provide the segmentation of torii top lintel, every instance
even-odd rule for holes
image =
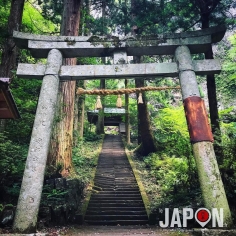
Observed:
[[[222,25],[202,30],[179,33],[167,34],[141,37],[137,38],[131,37],[125,37],[121,38],[114,36],[56,36],[36,35],[14,31],[13,36],[17,46],[23,49],[29,49],[35,58],[46,58],[50,50],[54,48],[60,50],[62,53],[64,58],[81,57],[99,57],[112,56],[115,51],[121,50],[126,51],[128,56],[157,55],[172,55],[178,46],[183,45],[188,46],[192,54],[203,53],[207,51],[212,43],[219,42],[224,36],[226,29],[226,27]]]

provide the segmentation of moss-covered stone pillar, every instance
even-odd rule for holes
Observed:
[[[195,74],[190,52],[187,46],[179,46],[176,50],[175,55],[178,66],[180,82],[188,127],[193,148],[193,151],[196,162],[200,184],[205,207],[209,209],[216,208],[218,209],[223,208],[223,221],[225,227],[230,227],[232,224],[232,218],[221,177],[213,148],[213,138],[203,100],[201,99]]]
[[[13,231],[21,233],[32,233],[36,232],[37,217],[40,203],[43,185],[44,175],[46,164],[53,121],[56,107],[59,84],[58,72],[62,63],[62,55],[57,49],[53,49],[49,52],[45,74],[42,85],[35,118],[26,164],[16,211],[13,227]]]

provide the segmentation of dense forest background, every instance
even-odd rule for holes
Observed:
[[[224,39],[204,55],[193,55],[194,59],[207,59],[216,58],[220,59],[222,66],[222,74],[206,77],[198,76],[199,89],[208,109],[215,141],[214,146],[222,177],[231,209],[235,217],[236,209],[234,201],[236,194],[236,71],[236,39],[235,28],[236,0],[158,0],[154,1],[142,0],[85,0],[79,1],[78,11],[80,15],[79,26],[75,35],[83,35],[124,36],[129,34],[139,36],[199,30],[213,26],[225,24],[228,28]],[[124,117],[124,121],[132,120],[131,131],[131,137],[126,139],[128,149],[136,149],[136,161],[139,168],[143,168],[143,176],[147,193],[151,196],[153,209],[162,206],[174,204],[190,205],[200,206],[202,202],[197,175],[182,104],[181,93],[175,90],[168,90],[155,92],[147,92],[144,98],[144,104],[149,116],[140,123],[139,109],[136,94],[121,97],[129,113],[129,117]],[[67,35],[68,28],[62,27],[63,9],[70,1],[33,0],[19,1],[0,0],[0,56],[1,60],[0,77],[11,77],[10,87],[22,119],[1,121],[0,138],[0,211],[9,204],[16,205],[25,163],[41,85],[41,81],[33,79],[27,80],[16,77],[16,67],[18,63],[46,63],[43,59],[34,59],[27,50],[18,51],[12,39],[12,29],[35,34],[56,35]],[[58,132],[53,133],[51,149],[47,169],[46,176],[59,175],[84,179],[85,185],[90,181],[85,168],[95,166],[93,160],[87,160],[87,152],[83,152],[85,147],[92,149],[91,142],[99,140],[101,135],[105,132],[116,133],[115,129],[102,127],[101,121],[97,126],[88,123],[86,115],[88,111],[94,109],[96,97],[87,95],[78,97],[72,92],[73,99],[72,115],[68,118],[71,123],[71,138],[68,142],[72,153],[62,153],[69,158],[64,164],[56,155],[55,148],[61,151],[60,147],[52,146],[58,138]],[[109,80],[93,80],[76,82],[75,87],[83,87],[87,89],[104,88],[114,89],[139,86],[178,86],[178,78],[158,78],[152,79],[146,78],[138,84],[135,78],[127,81],[123,79]],[[146,63],[174,61],[171,56],[144,56],[143,57],[130,59],[130,63],[141,61]],[[112,64],[112,58],[78,58],[72,63],[79,64]],[[154,146],[147,149],[141,127],[146,125],[147,120],[151,129]],[[64,120],[66,100],[64,100],[56,118],[57,131],[61,129],[59,123],[68,122]],[[117,98],[113,96],[107,96],[101,99],[104,107],[115,107]],[[22,18],[18,15],[18,23],[15,22],[18,14],[12,12],[14,4],[22,4]],[[12,54],[16,55],[12,59],[8,60]],[[101,110],[99,117],[103,115]]]

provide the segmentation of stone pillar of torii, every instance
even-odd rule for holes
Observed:
[[[209,209],[216,208],[223,208],[224,212],[223,216],[224,226],[230,226],[232,222],[231,215],[213,147],[213,138],[203,100],[201,99],[195,75],[205,75],[221,72],[221,66],[218,60],[191,60],[191,54],[203,53],[207,51],[212,43],[220,42],[226,31],[224,25],[203,30],[180,33],[159,35],[139,38],[129,37],[124,38],[95,36],[85,37],[35,35],[18,32],[14,32],[14,39],[19,48],[29,49],[34,58],[47,58],[47,64],[18,64],[17,77],[28,79],[32,78],[43,79],[38,105],[27,158],[25,170],[13,226],[14,230],[23,233],[35,232],[47,158],[58,91],[59,80],[71,80],[109,78],[135,78],[164,76],[169,77],[179,76],[187,122],[200,182],[201,189],[205,207]],[[107,57],[114,56],[114,65],[84,65],[62,66],[62,58],[81,57]],[[175,55],[176,62],[166,63],[127,64],[127,56],[141,56],[143,55]]]

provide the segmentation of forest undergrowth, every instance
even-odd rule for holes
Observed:
[[[167,143],[163,144],[162,151],[150,154],[147,156],[141,156],[135,152],[137,144],[126,145],[129,151],[140,177],[146,193],[149,199],[151,213],[158,213],[159,209],[168,208],[177,208],[182,209],[183,207],[187,207],[197,209],[204,206],[199,183],[197,171],[194,158],[191,152],[191,148],[190,143],[183,148],[177,146],[186,141],[180,136],[175,138],[177,139],[169,140]],[[230,130],[227,126],[227,131],[224,129],[223,141],[221,145],[223,151],[224,157],[221,165],[219,166],[227,197],[233,218],[235,223],[236,212],[234,203],[235,195],[235,150],[236,146],[235,139],[231,137],[235,135],[234,128],[233,126]]]
[[[190,168],[194,169],[194,172],[190,172],[188,167],[188,163],[187,159],[177,158],[173,156],[169,156],[165,153],[153,153],[145,157],[140,156],[134,152],[130,149],[131,158],[132,158],[140,177],[146,193],[149,199],[150,207],[150,212],[154,213],[158,212],[159,208],[181,208],[185,207],[196,208],[203,206],[201,195],[200,187],[196,177],[195,179],[195,166],[192,165]]]

